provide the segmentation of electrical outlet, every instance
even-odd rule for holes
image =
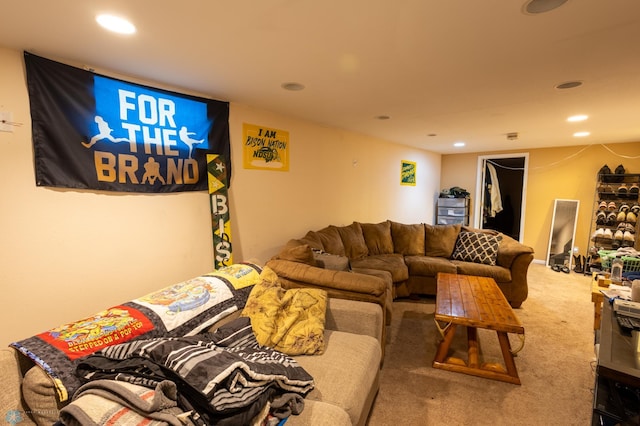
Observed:
[[[7,132],[13,132],[12,123],[13,123],[12,114],[11,112],[6,112],[0,111],[0,131]]]

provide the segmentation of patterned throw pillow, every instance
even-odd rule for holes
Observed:
[[[496,265],[498,247],[502,237],[501,235],[493,235],[485,233],[462,231],[458,236],[452,256],[452,260],[457,260],[485,264],[493,266]]]

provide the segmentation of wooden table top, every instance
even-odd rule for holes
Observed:
[[[458,324],[471,327],[482,328],[510,333],[524,334],[524,328],[493,278],[455,274],[439,273],[437,279],[437,288],[435,320]]]

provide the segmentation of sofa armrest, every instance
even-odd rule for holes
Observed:
[[[386,304],[389,299],[387,285],[382,278],[353,272],[329,270],[302,263],[281,259],[272,259],[265,265],[271,268],[277,275],[282,286],[287,289],[305,287],[324,289],[330,298],[354,301],[367,302],[380,306],[382,313],[382,324],[387,324],[387,312],[392,308]],[[386,338],[386,328],[383,325],[380,340],[381,348],[384,360],[384,353]]]
[[[370,336],[375,338],[382,343],[384,326],[382,309],[379,305],[372,303],[333,298],[329,298],[327,306],[325,325],[326,329],[350,333]]]
[[[387,286],[383,279],[374,276],[345,271],[339,271],[320,268],[306,264],[282,259],[271,259],[266,265],[276,273],[285,287],[309,287],[325,289],[330,297],[340,298],[378,303],[384,308],[386,301]]]
[[[511,265],[511,274],[513,286],[512,287],[511,298],[510,298],[512,307],[516,308],[520,307],[521,303],[528,298],[528,286],[527,277],[528,269],[534,257],[533,251],[519,254],[514,259]]]
[[[512,266],[516,259],[522,255],[529,255],[533,256],[534,251],[532,247],[527,246],[512,238],[503,234],[502,236],[502,240],[499,246],[497,256],[497,264],[506,268],[513,269]]]

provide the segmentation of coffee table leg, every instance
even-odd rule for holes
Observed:
[[[446,357],[454,336],[455,334],[456,324],[451,324],[447,326],[444,332],[443,340],[440,343],[435,357],[434,362],[442,363],[445,362]]]
[[[468,366],[472,368],[478,368],[479,365],[478,360],[479,348],[477,334],[477,329],[474,327],[469,327],[468,325],[467,329],[468,351]]]
[[[515,379],[517,384],[521,384],[519,378],[511,350],[510,344],[507,333],[503,332],[497,331],[498,338],[507,371],[507,374]]]

